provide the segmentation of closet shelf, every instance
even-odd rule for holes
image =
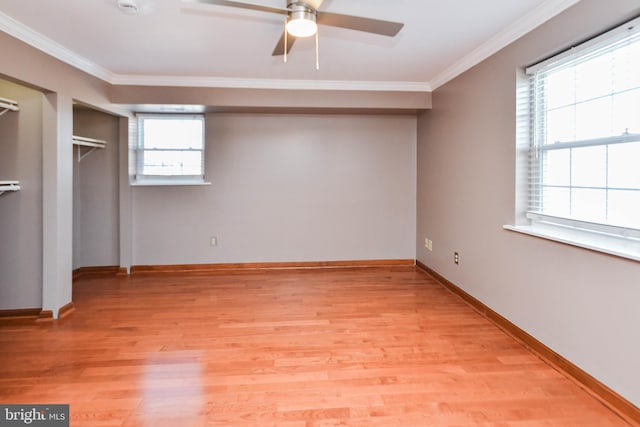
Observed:
[[[17,101],[9,100],[11,99],[0,98],[0,116],[4,114],[9,111],[19,111],[19,109]]]
[[[16,191],[20,190],[20,188],[19,181],[0,181],[0,195],[1,195],[6,192],[11,191],[15,192]]]
[[[77,136],[73,135],[72,140],[74,145],[78,146],[78,160],[79,162],[91,153],[97,149],[102,149],[106,147],[107,142],[103,140],[89,138]],[[85,147],[90,148],[82,154],[81,147]]]
[[[4,98],[0,98],[0,116],[4,114],[9,111],[19,111],[18,103],[12,100]],[[0,180],[0,195],[10,191],[13,192],[20,190],[19,181],[4,181]]]

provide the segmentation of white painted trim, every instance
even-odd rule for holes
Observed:
[[[439,74],[429,82],[433,91],[443,85],[515,41],[565,10],[582,0],[547,0],[535,9],[500,32]]]
[[[0,30],[63,62],[102,80],[110,82],[114,79],[115,74],[110,71],[75,53],[65,47],[45,36],[35,31],[0,11]]]
[[[573,246],[587,249],[640,262],[640,243],[636,240],[630,239],[626,239],[564,227],[539,225],[503,225],[504,229]]]
[[[142,180],[134,181],[130,182],[130,186],[134,187],[157,186],[208,186],[213,184],[211,182],[203,181],[178,180],[164,179],[150,179],[148,180]]]
[[[149,76],[117,75],[111,83],[118,85],[161,86],[186,87],[206,87],[262,89],[307,90],[337,90],[420,92],[431,92],[431,87],[428,82],[367,81],[306,80],[262,79],[249,79],[191,76]]]

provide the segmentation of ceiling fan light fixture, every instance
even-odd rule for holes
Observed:
[[[286,27],[287,32],[293,36],[299,38],[309,37],[317,33],[316,16],[314,12],[306,8],[300,8],[302,9],[292,11],[287,22]]]

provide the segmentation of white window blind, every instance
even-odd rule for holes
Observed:
[[[188,181],[204,181],[204,117],[200,115],[172,115],[160,114],[156,115],[140,114],[138,118],[138,145],[136,151],[136,181],[165,181],[169,180]]]
[[[527,216],[534,221],[554,224],[635,239],[640,238],[640,20],[636,19],[580,46],[527,69],[530,78],[532,123],[530,154],[529,201]]]

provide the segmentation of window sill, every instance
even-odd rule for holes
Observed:
[[[211,182],[201,181],[191,181],[169,180],[150,180],[146,181],[134,181],[130,182],[130,186],[204,186],[211,185]]]
[[[586,231],[557,226],[538,224],[532,225],[503,225],[504,229],[574,246],[640,262],[640,242],[635,240],[619,238]]]

